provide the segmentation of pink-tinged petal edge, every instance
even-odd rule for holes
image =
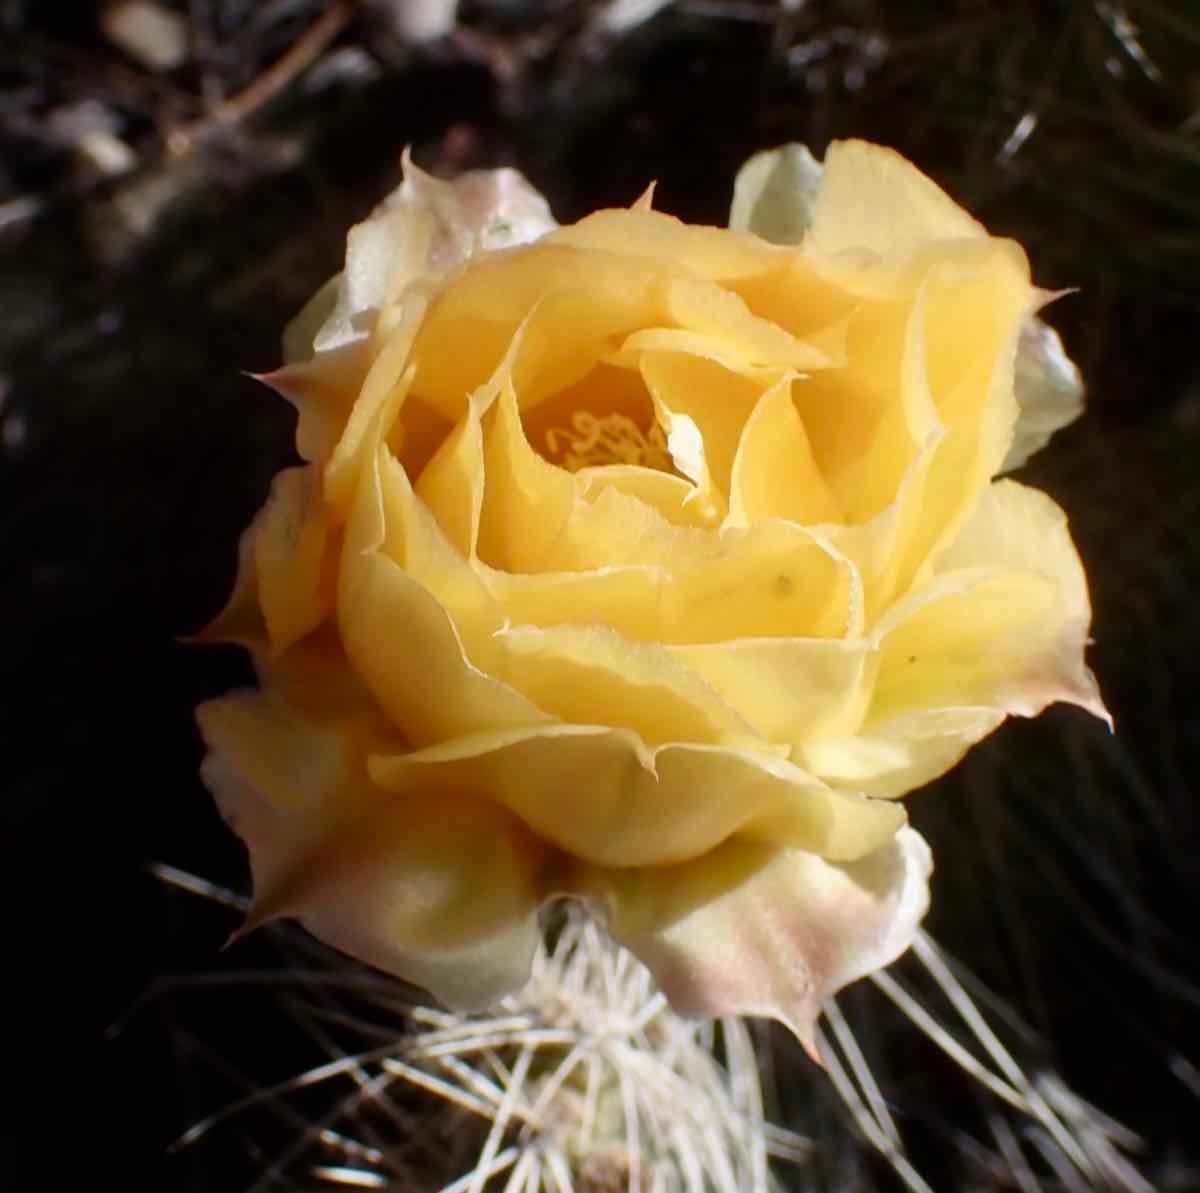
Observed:
[[[610,926],[615,936],[647,965],[674,1010],[684,1015],[702,1017],[736,1014],[778,1019],[792,1031],[819,1065],[813,1030],[823,1004],[846,985],[893,962],[907,950],[928,908],[932,854],[918,832],[905,826],[891,842],[855,863],[833,865],[813,854],[791,850],[775,851],[733,842],[715,851],[707,866],[697,863],[661,870],[609,887]],[[730,890],[712,897],[714,874],[742,876]]]

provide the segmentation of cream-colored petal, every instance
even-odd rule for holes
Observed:
[[[792,399],[793,376],[786,376],[761,396],[742,429],[730,478],[729,525],[745,526],[768,518],[778,518],[806,525],[841,522],[842,515],[837,502],[816,463],[808,436]]]
[[[581,486],[579,492],[585,501],[594,501],[607,490],[638,501],[652,509],[668,522],[680,526],[716,529],[721,521],[719,511],[695,500],[695,486],[681,476],[639,466],[610,465],[580,469],[575,475]]]
[[[855,140],[831,143],[824,160],[824,174],[814,205],[809,239],[823,255],[864,249],[884,257],[907,256],[934,241],[987,236],[986,230],[955,203],[944,191],[900,154],[891,149]]]
[[[929,905],[928,879],[933,865],[927,844],[914,830],[905,828],[860,861],[834,866],[811,853],[730,842],[705,857],[681,866],[631,871],[596,871],[583,879],[608,906],[610,931],[649,967],[661,989],[678,1013],[706,1017],[730,1014],[770,1017],[786,1023],[815,1058],[813,1029],[823,1003],[842,987],[891,963],[907,949]]]
[[[491,802],[458,793],[398,799],[370,783],[364,759],[350,731],[303,717],[272,693],[240,692],[200,707],[198,718],[209,748],[202,772],[224,815],[249,849],[255,892],[249,927],[279,916],[294,916],[322,940],[457,1004],[481,1005],[523,983],[536,939],[536,910],[544,851],[519,821]]]
[[[543,197],[517,172],[509,169],[468,172],[447,183],[418,170],[405,153],[403,181],[366,220],[349,230],[344,272],[329,282],[295,319],[284,334],[289,359],[302,359],[314,350],[319,354],[344,346],[370,333],[377,312],[398,298],[409,284],[445,272],[479,253],[531,242],[557,226]]]
[[[1045,445],[1053,434],[1076,419],[1083,411],[1084,386],[1078,369],[1066,355],[1057,332],[1039,318],[1029,315],[1022,324],[1015,362],[1014,390],[1019,409],[1019,415],[1012,444],[1002,466],[1004,471],[1018,468]]]
[[[816,197],[822,183],[823,167],[803,144],[794,143],[756,153],[743,164],[735,179],[729,226],[732,231],[748,231],[774,244],[800,244],[812,221]]]
[[[500,631],[495,638],[504,658],[495,672],[544,711],[569,723],[628,727],[651,747],[670,742],[696,742],[742,749],[767,749],[771,748],[705,680],[687,670],[660,643],[630,640],[605,625],[574,625],[543,627],[523,626]]]
[[[599,726],[554,725],[539,728],[484,732],[447,741],[416,752],[371,758],[370,773],[374,782],[398,795],[462,792],[497,801],[521,818],[539,837],[579,860],[605,867],[638,867],[670,864],[700,857],[731,836],[807,850],[839,861],[864,856],[888,840],[905,821],[901,805],[832,791],[792,764],[771,755],[696,744],[667,745],[651,752],[631,731]]]
[[[786,743],[797,751],[817,737],[852,734],[857,730],[870,702],[877,659],[870,643],[863,639],[762,638],[745,638],[700,645],[670,646],[670,651],[685,667],[703,677],[768,741]]]

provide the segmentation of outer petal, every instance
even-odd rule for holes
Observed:
[[[773,244],[800,244],[812,221],[816,196],[819,192],[823,175],[823,165],[814,159],[805,145],[789,144],[776,149],[759,152],[746,161],[736,176],[729,225],[733,231],[750,231]]]
[[[371,758],[372,781],[398,794],[477,792],[509,808],[543,838],[575,857],[601,866],[640,867],[696,860],[735,834],[744,839],[781,844],[839,860],[857,859],[886,842],[905,821],[901,806],[830,790],[795,765],[769,755],[712,746],[676,744],[649,751],[632,732],[607,727],[559,725],[473,734],[410,753]]]
[[[405,153],[403,182],[365,221],[353,227],[348,235],[345,270],[320,290],[285,331],[285,357],[290,361],[339,348],[368,334],[378,310],[396,299],[410,283],[430,274],[444,272],[477,253],[531,242],[557,226],[543,197],[518,173],[510,169],[468,172],[451,182],[440,181],[419,170]]]
[[[822,254],[867,250],[885,258],[906,256],[937,240],[986,237],[987,231],[963,210],[930,179],[893,149],[853,140],[831,143],[824,162],[824,176],[815,203],[810,230],[811,240]]]
[[[1017,351],[1014,382],[1016,399],[1020,409],[1015,436],[1002,466],[1005,471],[1020,467],[1027,459],[1041,449],[1055,432],[1075,420],[1083,411],[1084,388],[1079,371],[1065,353],[1059,335],[1039,318],[1030,317],[1022,325]]]
[[[677,867],[591,874],[587,880],[608,906],[612,934],[645,961],[674,1008],[681,1013],[702,1016],[741,1014],[777,1018],[794,1031],[814,1057],[813,1026],[823,1003],[845,985],[892,962],[906,950],[927,908],[931,855],[922,837],[905,827],[895,838],[857,862],[836,867],[810,854],[730,842],[705,858]]]
[[[295,916],[324,941],[432,991],[438,997],[456,1004],[481,1005],[521,984],[526,977],[536,938],[537,875],[545,852],[518,821],[491,802],[456,794],[399,801],[371,784],[354,735],[332,724],[310,721],[272,694],[241,692],[200,707],[197,715],[210,750],[202,772],[222,811],[249,849],[256,892],[249,924],[280,916]]]
[[[879,627],[880,667],[873,703],[858,733],[807,744],[800,755],[805,765],[831,783],[878,796],[900,796],[949,769],[975,743],[1010,714],[1033,716],[1052,701],[1070,701],[1107,720],[1094,678],[1084,662],[1090,615],[1085,578],[1061,510],[1045,495],[1007,480],[991,485],[953,547],[941,554],[933,581],[896,607]]]

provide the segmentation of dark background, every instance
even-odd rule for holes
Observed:
[[[345,230],[396,183],[402,146],[433,171],[516,164],[546,193],[560,221],[632,199],[657,178],[656,206],[693,221],[724,222],[735,168],[757,148],[854,134],[896,146],[995,231],[1023,241],[1041,286],[1079,288],[1049,312],[1090,385],[1089,410],[1022,473],[1066,507],[1094,589],[1094,665],[1118,728],[1115,736],[1073,709],[1003,728],[950,777],[908,801],[937,858],[931,931],[1027,1023],[1022,1063],[1055,1067],[1078,1092],[1141,1134],[1141,1171],[1162,1189],[1200,1189],[1198,1022],[1200,1018],[1200,814],[1196,790],[1200,559],[1200,12],[1188,3],[952,2],[677,3],[621,32],[603,28],[604,5],[576,0],[463,2],[456,31],[422,47],[399,36],[386,4],[345,5],[328,20],[331,38],[270,97],[255,81],[335,7],[309,0],[180,0],[191,41],[180,66],[157,73],[111,44],[91,3],[0,2],[0,632],[7,679],[1,704],[5,1023],[2,1188],[243,1189],[266,1153],[265,1127],[229,1124],[190,1150],[166,1156],[172,1138],[251,1084],[297,1071],[312,1046],[269,986],[222,982],[304,946],[270,935],[218,952],[237,915],[155,878],[146,864],[159,861],[244,890],[243,860],[195,777],[200,751],[190,709],[248,675],[236,652],[178,644],[218,609],[232,579],[236,538],[290,454],[291,412],[244,375],[275,364],[282,324],[340,263]],[[937,1189],[1012,1187],[1004,1173],[983,1180],[964,1139],[982,1112],[972,1091],[868,988],[845,1001],[925,1173]],[[803,1127],[830,1142],[823,1188],[893,1187],[885,1170],[861,1158],[845,1168],[849,1133],[829,1098],[809,1092]],[[87,153],[97,121],[130,149],[129,172],[106,174]],[[219,105],[233,96],[247,100],[227,122]]]

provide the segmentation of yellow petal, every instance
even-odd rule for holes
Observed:
[[[467,396],[494,375],[507,354],[518,331],[525,324],[520,354],[512,363],[514,389],[525,406],[579,381],[619,339],[636,329],[661,323],[661,280],[673,267],[596,252],[572,251],[551,243],[551,236],[531,246],[482,256],[467,270],[445,284],[432,303],[412,349],[418,373],[413,391],[453,424],[463,416]]]
[[[811,445],[792,399],[793,376],[784,377],[761,396],[741,431],[730,479],[730,524],[742,526],[773,517],[806,525],[842,521],[840,509],[814,458]]]
[[[371,758],[372,781],[400,795],[471,791],[497,801],[521,818],[539,837],[578,859],[602,866],[635,867],[672,863],[703,855],[734,834],[745,839],[782,844],[841,860],[863,856],[888,840],[905,820],[902,807],[830,790],[793,765],[773,756],[702,745],[666,745],[652,752],[630,731],[596,726],[553,725],[539,728],[481,732],[410,753]]]
[[[823,255],[864,249],[884,257],[910,255],[933,241],[986,236],[986,230],[965,212],[930,179],[894,150],[860,141],[832,142],[824,159],[824,176],[815,202],[809,237]]]
[[[942,554],[933,581],[896,606],[879,626],[880,669],[873,703],[858,734],[849,739],[829,739],[804,747],[803,763],[829,782],[878,796],[898,796],[944,772],[1009,714],[1033,716],[1052,701],[1072,702],[1103,718],[1107,715],[1083,656],[1090,616],[1085,580],[1061,511],[1047,496],[1006,480],[991,485],[953,547]]]
[[[335,602],[338,536],[330,533],[311,465],[284,470],[275,477],[270,496],[252,526],[257,585],[256,590],[272,652],[281,652],[317,627],[332,611]]]
[[[648,966],[677,1013],[706,1017],[731,1014],[770,1017],[785,1023],[815,1056],[813,1029],[823,1003],[847,984],[896,960],[908,947],[928,907],[931,855],[922,837],[905,827],[895,837],[859,861],[835,866],[809,853],[732,841],[687,865],[622,871],[594,871],[581,877],[581,886],[608,904],[610,931]]]
[[[390,529],[381,470],[387,466],[387,448],[378,444],[360,479],[356,500],[347,528],[337,603],[338,623],[347,656],[401,733],[416,744],[435,741],[484,728],[541,723],[548,719],[527,700],[506,685],[484,673],[469,661],[456,628],[443,605],[384,550]],[[397,520],[393,514],[390,527],[395,534]]]
[[[603,625],[560,625],[546,628],[522,627],[500,631],[496,640],[505,657],[499,675],[543,710],[567,722],[629,728],[650,746],[671,742],[697,742],[743,749],[769,749],[766,742],[703,679],[687,670],[659,643],[631,641]]]
[[[698,488],[697,503],[703,506],[716,499],[722,509],[727,505],[732,467],[743,425],[761,394],[761,387],[709,360],[697,356],[657,351],[642,353],[640,367],[667,436],[676,469],[690,478]],[[691,434],[683,434],[685,420],[695,429]]]
[[[548,242],[580,249],[600,250],[671,264],[684,263],[688,272],[720,282],[735,280],[769,269],[775,262],[779,250],[754,236],[712,227],[690,225],[661,212],[611,209],[597,212],[572,225],[557,230],[546,238]]]
[[[671,646],[670,651],[685,667],[703,677],[768,741],[786,743],[796,751],[817,737],[852,734],[858,729],[871,698],[876,660],[871,645],[863,639],[848,640],[762,637],[699,645]]]
[[[845,637],[859,634],[862,624],[862,591],[857,571],[851,563],[824,540],[792,523],[775,520],[755,524],[745,529],[729,528],[721,534],[719,552],[680,561],[665,592],[665,622],[670,643],[718,642],[741,637]]]

